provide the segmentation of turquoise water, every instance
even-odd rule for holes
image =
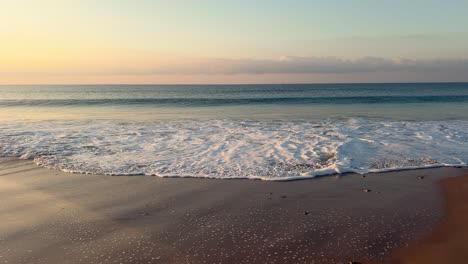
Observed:
[[[155,175],[163,177],[176,177],[245,178],[271,180],[282,180],[310,178],[320,175],[349,172],[361,173],[440,166],[467,166],[468,157],[468,83],[427,83],[423,84],[343,84],[273,85],[81,85],[59,86],[0,86],[0,156],[33,159],[38,165],[70,172],[85,173],[100,173],[112,175]]]

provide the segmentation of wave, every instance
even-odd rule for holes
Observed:
[[[164,105],[191,106],[213,106],[236,105],[263,104],[381,104],[398,103],[402,104],[421,103],[468,102],[468,95],[448,95],[446,96],[363,96],[321,97],[286,97],[264,98],[136,98],[130,99],[126,98],[108,99],[40,99],[30,100],[26,99],[16,100],[0,100],[0,106],[4,107],[13,106],[98,106],[121,105],[135,105],[139,106],[146,105]]]
[[[310,178],[320,175],[351,172],[362,173],[392,170],[441,166],[466,166],[468,159],[468,121],[381,121],[366,119],[349,119],[343,120],[309,121],[268,121],[194,120],[141,122],[103,121],[69,121],[13,122],[0,124],[0,156],[33,159],[38,165],[69,172],[117,175],[153,175],[163,177],[202,177],[226,179],[243,178],[269,180],[286,180]]]

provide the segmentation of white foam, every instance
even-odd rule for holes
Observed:
[[[418,122],[382,121],[363,119],[312,121],[269,121],[193,120],[141,122],[99,121],[73,121],[15,122],[0,125],[0,155],[34,160],[39,165],[69,172],[117,175],[155,175],[163,177],[203,177],[229,179],[240,178],[271,180],[285,180],[307,178],[328,174],[351,172],[361,173],[440,166],[466,166],[468,159],[468,121],[422,121]]]

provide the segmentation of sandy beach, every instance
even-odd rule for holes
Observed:
[[[468,219],[468,208],[466,203],[468,200],[468,174],[461,177],[454,177],[442,180],[440,183],[444,199],[445,216],[434,230],[412,245],[408,248],[402,250],[389,259],[388,263],[455,263],[464,263],[468,258],[468,229],[466,226]]]
[[[352,261],[359,263],[449,263],[444,260],[463,256],[467,233],[462,231],[467,209],[460,199],[466,199],[468,177],[456,177],[467,173],[467,169],[443,168],[360,175],[348,174],[301,181],[273,182],[246,180],[221,180],[178,178],[162,178],[147,176],[115,176],[72,174],[42,168],[27,160],[0,159],[0,263],[348,263]],[[441,189],[437,183],[442,180]]]
[[[24,1],[0,1],[1,33],[0,56],[0,264],[399,264],[468,264],[468,28],[468,1],[228,1],[130,1],[86,1],[28,0]]]

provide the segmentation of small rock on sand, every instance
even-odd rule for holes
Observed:
[[[364,189],[363,192],[371,192],[371,190],[369,189]]]

